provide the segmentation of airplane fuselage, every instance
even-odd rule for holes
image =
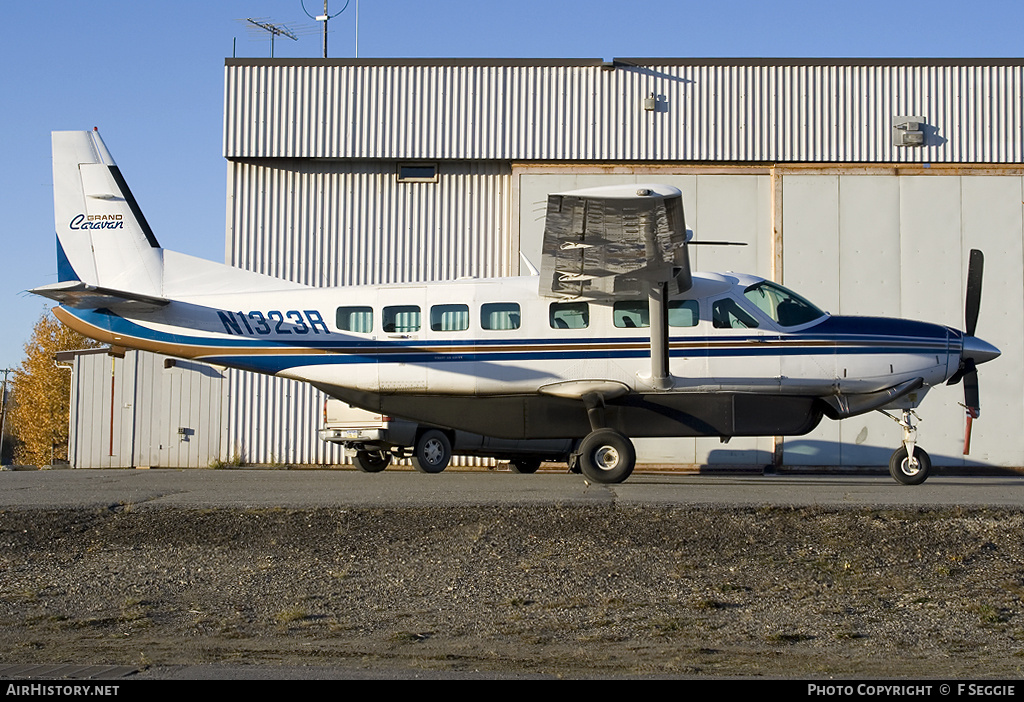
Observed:
[[[761,293],[765,280],[750,275],[695,273],[693,288],[670,299],[668,314],[671,382],[667,390],[652,384],[647,300],[602,303],[539,296],[535,277],[460,280],[455,282],[249,292],[245,294],[183,295],[163,307],[124,316],[101,310],[60,309],[62,319],[86,334],[116,346],[137,348],[311,382],[334,396],[361,406],[439,425],[509,437],[582,436],[589,425],[577,399],[593,390],[608,398],[615,426],[629,427],[631,435],[746,435],[808,432],[828,409],[818,398],[874,393],[920,377],[924,386],[902,402],[919,403],[927,387],[944,381],[959,367],[962,339],[960,332],[943,326],[903,320],[830,316],[808,305],[796,319],[785,320],[774,286]],[[696,425],[674,429],[657,420],[669,416],[676,423],[681,415],[696,416]]]

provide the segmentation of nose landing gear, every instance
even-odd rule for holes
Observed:
[[[923,483],[927,478],[931,469],[930,455],[916,444],[917,429],[913,422],[915,418],[919,419],[912,409],[903,409],[901,420],[881,409],[882,413],[894,420],[903,428],[903,445],[892,454],[889,465],[890,474],[899,483],[905,485],[917,485]]]

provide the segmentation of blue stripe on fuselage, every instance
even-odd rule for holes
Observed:
[[[649,356],[648,336],[633,337],[510,339],[402,340],[384,341],[347,338],[331,339],[322,337],[303,340],[288,339],[203,337],[152,330],[105,310],[66,310],[88,323],[117,335],[163,344],[197,348],[196,358],[207,362],[275,373],[296,366],[333,364],[402,363],[424,364],[517,361],[645,358]],[[960,333],[942,326],[915,321],[860,317],[832,317],[805,331],[790,334],[709,336],[678,336],[670,337],[672,358],[783,356],[815,356],[845,354],[882,354],[891,355],[947,352],[950,341],[958,347]]]

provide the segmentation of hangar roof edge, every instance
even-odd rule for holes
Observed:
[[[818,58],[797,57],[783,58],[745,57],[661,58],[654,57],[638,58],[616,58],[609,60],[597,58],[439,58],[372,58],[350,59],[256,58],[225,58],[225,66],[482,66],[560,66],[603,67],[708,65],[713,66],[1024,66],[1024,57],[935,57],[925,58],[909,57],[897,58],[852,57]]]

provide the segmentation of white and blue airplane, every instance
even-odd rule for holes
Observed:
[[[428,473],[447,467],[454,430],[508,439],[572,439],[571,464],[594,482],[623,482],[632,473],[636,454],[630,437],[803,435],[825,418],[836,420],[876,410],[899,412],[904,438],[890,461],[890,474],[902,484],[922,483],[932,462],[917,442],[913,411],[934,385],[964,381],[968,424],[978,413],[977,366],[998,356],[999,350],[974,335],[980,303],[982,255],[972,251],[968,278],[965,332],[935,324],[896,319],[831,316],[783,286],[752,275],[690,272],[688,247],[697,244],[685,226],[680,190],[667,186],[613,186],[551,195],[548,200],[542,267],[529,276],[436,283],[314,288],[161,249],[97,130],[53,133],[54,196],[59,282],[32,290],[61,304],[53,312],[63,323],[122,352],[132,348],[305,381],[350,405],[419,422],[413,463]]]

